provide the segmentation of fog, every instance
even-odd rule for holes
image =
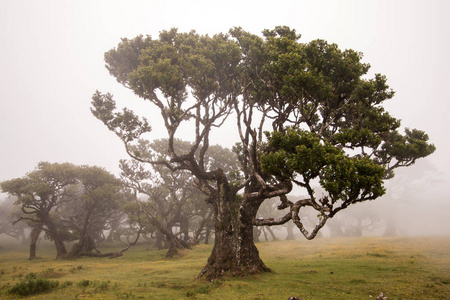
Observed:
[[[386,0],[368,1],[312,1],[292,0],[268,1],[162,1],[113,1],[109,0],[53,1],[14,1],[0,0],[0,181],[22,176],[35,168],[38,162],[42,161],[97,165],[117,174],[119,159],[128,158],[119,139],[90,113],[91,96],[96,90],[113,93],[119,105],[125,105],[141,111],[150,109],[112,78],[104,66],[103,53],[116,46],[122,37],[132,38],[140,34],[157,36],[160,31],[175,27],[182,31],[194,29],[201,34],[216,34],[237,26],[256,34],[279,25],[286,25],[296,29],[304,42],[319,38],[338,44],[341,49],[350,48],[364,53],[364,61],[371,64],[370,76],[376,73],[385,74],[396,95],[386,105],[387,110],[402,121],[403,127],[416,128],[426,131],[437,148],[435,153],[412,166],[398,171],[396,177],[386,183],[387,194],[380,199],[349,208],[348,213],[358,214],[376,211],[380,215],[394,222],[399,235],[450,235],[448,187],[450,164],[449,116],[450,94],[446,91],[450,78],[450,1],[392,1]],[[229,127],[224,127],[212,142],[231,146],[234,138]],[[159,120],[148,118],[154,130],[149,138],[162,138]],[[382,235],[384,224],[374,230],[363,231],[363,235]]]

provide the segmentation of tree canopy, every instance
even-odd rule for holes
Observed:
[[[369,64],[362,62],[362,54],[353,50],[341,50],[337,45],[321,40],[301,43],[295,30],[281,26],[271,30],[265,30],[262,37],[237,28],[212,36],[199,34],[194,31],[182,34],[175,29],[161,32],[158,38],[139,36],[133,39],[122,39],[118,46],[105,53],[106,67],[119,83],[130,89],[139,97],[153,104],[159,111],[167,134],[166,155],[143,155],[141,137],[152,130],[148,120],[155,115],[138,115],[126,108],[118,111],[112,95],[96,92],[92,99],[92,113],[122,140],[129,155],[135,160],[165,167],[172,171],[185,170],[193,175],[195,184],[207,197],[215,211],[215,247],[202,273],[213,279],[228,272],[232,274],[250,274],[269,270],[260,259],[253,241],[252,226],[279,225],[292,220],[308,240],[313,238],[324,224],[338,212],[352,204],[378,198],[384,193],[383,180],[393,177],[395,168],[412,165],[416,160],[432,153],[435,149],[425,132],[408,128],[404,134],[400,133],[400,121],[384,110],[383,103],[395,95],[387,84],[387,78],[379,73],[368,80]],[[211,148],[210,139],[216,128],[226,126],[231,119],[237,126],[235,151],[241,164],[237,172],[228,173],[219,165],[208,164],[206,159]],[[256,219],[256,212],[265,199],[280,197],[279,209],[288,209],[288,213],[281,218]],[[311,233],[303,227],[299,211],[304,207],[313,208],[320,215]],[[191,128],[194,137],[190,147],[181,151],[175,148],[175,140],[180,137],[180,128]],[[308,198],[293,201],[286,200],[294,185],[305,189]],[[312,186],[318,181],[325,191],[324,196],[317,197]]]

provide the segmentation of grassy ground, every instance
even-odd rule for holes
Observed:
[[[121,257],[113,259],[103,258],[86,258],[68,261],[54,260],[55,253],[49,249],[41,248],[37,252],[42,258],[28,262],[26,249],[18,250],[5,247],[0,251],[0,299],[15,299],[8,292],[14,285],[31,277],[29,273],[34,273],[35,277],[58,282],[60,286],[47,293],[28,296],[29,299],[275,299],[288,299],[291,295],[306,299],[374,299],[382,292],[390,299],[450,299],[450,238],[372,238],[335,239],[319,239],[312,241],[281,241],[257,244],[261,257],[274,272],[245,278],[231,278],[210,283],[195,278],[204,264],[211,250],[211,246],[203,245],[196,246],[192,251],[187,250],[173,260],[165,259],[165,251],[147,250],[144,245],[132,248]]]

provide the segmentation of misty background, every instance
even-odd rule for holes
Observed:
[[[434,154],[417,162],[414,166],[396,171],[397,176],[386,183],[387,194],[381,199],[347,208],[349,214],[375,212],[396,222],[398,233],[406,235],[450,235],[448,186],[450,165],[449,112],[450,95],[447,90],[450,83],[450,2],[443,0],[419,1],[295,0],[263,1],[230,1],[176,0],[130,1],[92,0],[70,1],[63,0],[15,1],[0,0],[0,181],[20,177],[33,170],[40,161],[67,162],[100,166],[117,175],[119,159],[128,158],[119,139],[90,113],[91,96],[96,90],[112,93],[118,103],[141,112],[151,109],[108,74],[103,61],[104,53],[118,44],[123,37],[132,38],[140,34],[157,37],[161,30],[177,27],[181,33],[195,29],[198,33],[212,35],[239,26],[253,34],[260,34],[263,29],[271,29],[278,25],[288,25],[302,35],[301,43],[320,38],[339,45],[340,49],[351,48],[364,54],[364,62],[371,64],[370,77],[377,73],[386,75],[390,86],[397,94],[384,105],[392,115],[402,120],[402,127],[415,128],[425,131],[437,148]],[[211,142],[231,147],[235,140],[231,125],[222,129]],[[150,138],[162,138],[160,120],[147,117],[153,128]],[[381,234],[376,230],[364,234]],[[8,196],[0,193],[0,201]]]

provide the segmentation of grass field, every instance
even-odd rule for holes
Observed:
[[[0,251],[0,299],[13,299],[18,298],[8,292],[18,283],[24,283],[31,278],[44,280],[48,282],[58,282],[58,286],[46,293],[27,296],[28,299],[275,299],[288,299],[291,295],[304,299],[374,299],[382,292],[390,299],[450,299],[450,237],[394,238],[368,238],[320,239],[309,241],[280,241],[257,244],[262,258],[274,272],[245,278],[236,277],[209,283],[204,280],[195,278],[205,262],[212,247],[207,245],[200,245],[191,250],[183,251],[180,256],[170,260],[165,258],[165,251],[149,250],[144,244],[130,249],[121,257],[113,259],[103,258],[85,258],[74,260],[54,260],[55,254],[48,246],[38,249],[39,259],[32,261],[27,260],[28,254],[26,249],[18,249],[5,246]]]

